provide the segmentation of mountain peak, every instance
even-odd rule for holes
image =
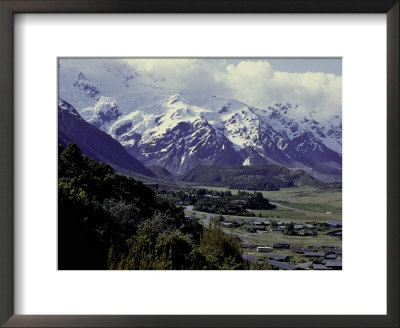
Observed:
[[[77,72],[63,71],[64,76],[60,81],[60,94],[76,107],[84,119],[116,139],[128,152],[148,165],[159,165],[174,173],[181,173],[199,165],[213,165],[272,164],[284,165],[288,167],[309,168],[340,175],[341,169],[341,117],[320,119],[304,112],[301,106],[285,102],[277,102],[266,108],[256,108],[239,100],[220,97],[216,92],[212,94],[193,88],[186,90],[175,88],[173,83],[163,83],[162,74],[139,74],[130,70],[127,65],[119,67],[108,67],[103,71]],[[122,87],[126,81],[131,88]]]

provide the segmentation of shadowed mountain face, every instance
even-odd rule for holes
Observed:
[[[131,155],[127,153],[120,143],[104,132],[92,125],[88,123],[81,117],[73,106],[59,98],[58,111],[58,142],[65,146],[71,143],[76,143],[85,155],[99,161],[118,166],[123,169],[148,176],[155,176],[152,172],[144,166],[141,162]]]

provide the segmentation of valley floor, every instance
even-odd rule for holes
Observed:
[[[298,265],[303,268],[318,269],[341,269],[342,245],[341,229],[342,213],[341,199],[342,195],[341,191],[323,191],[308,187],[282,189],[278,191],[263,191],[263,196],[267,198],[277,207],[272,210],[251,210],[256,216],[250,217],[223,215],[224,219],[221,226],[225,232],[235,234],[241,239],[244,246],[243,255],[247,260],[252,261],[261,265],[266,257],[273,260],[284,261],[289,269],[294,269]],[[287,235],[269,225],[265,225],[265,221],[281,224],[285,224],[290,222],[299,227],[306,224],[313,226],[314,235],[304,236],[304,229],[300,229],[298,235]],[[185,206],[185,214],[192,218],[196,217],[203,225],[208,226],[215,214],[193,211],[193,206]],[[219,191],[227,191],[227,188],[201,187],[209,189],[215,189]],[[327,261],[334,262],[333,267],[326,267]],[[240,226],[230,223],[241,222]],[[230,190],[234,195],[238,190]],[[282,248],[278,244],[287,244]],[[336,222],[337,226],[332,225],[331,222]],[[263,249],[258,247],[266,247],[271,249]],[[254,230],[253,226],[261,229]]]

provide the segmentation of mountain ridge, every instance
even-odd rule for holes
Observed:
[[[128,170],[148,176],[153,177],[154,175],[151,170],[147,169],[141,162],[126,152],[124,148],[117,141],[107,134],[84,120],[72,105],[60,98],[59,97],[58,112],[58,139],[59,143],[66,147],[70,143],[76,143],[84,154],[98,161],[104,162],[108,164],[113,164],[124,169]]]
[[[175,174],[183,174],[198,166],[207,165],[247,165],[268,164],[283,165],[290,168],[298,168],[330,175],[330,179],[341,179],[342,156],[341,158],[342,129],[340,116],[336,115],[323,122],[319,122],[311,116],[296,117],[300,104],[275,103],[260,110],[235,99],[226,99],[204,93],[182,90],[174,93],[167,89],[165,79],[161,76],[142,76],[124,66],[113,67],[109,66],[104,73],[105,77],[101,80],[92,79],[81,71],[62,72],[64,76],[60,88],[60,93],[77,106],[84,119],[116,139],[128,152],[148,166],[161,166]]]

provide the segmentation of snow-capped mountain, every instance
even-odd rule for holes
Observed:
[[[167,79],[160,75],[142,75],[131,70],[128,65],[104,66],[101,70],[88,68],[85,72],[66,63],[60,70],[59,96],[72,104],[86,121],[94,125],[120,142],[128,152],[147,165],[159,165],[176,174],[182,174],[199,165],[233,165],[276,164],[294,168],[301,168],[339,176],[341,172],[342,125],[340,116],[336,115],[323,122],[316,121],[311,114],[300,117],[296,110],[301,105],[283,104],[278,103],[259,109],[233,99],[225,99],[195,89],[175,91]]]

